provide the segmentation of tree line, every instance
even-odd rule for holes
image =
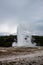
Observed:
[[[31,42],[34,43],[36,43],[36,46],[43,46],[43,36],[32,36]]]
[[[17,42],[17,35],[10,35],[8,36],[0,36],[0,47],[11,47],[13,42]]]
[[[17,35],[11,35],[7,36],[0,36],[0,47],[12,47],[12,43],[15,42],[17,42]],[[43,46],[43,36],[32,36],[31,41],[33,44],[36,43],[36,46]]]

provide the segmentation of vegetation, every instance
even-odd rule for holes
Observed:
[[[35,41],[36,45],[37,46],[43,46],[43,36],[32,36],[32,40],[31,40],[33,44]]]
[[[15,35],[11,35],[7,36],[0,36],[0,47],[11,47],[13,42],[17,42],[17,36]]]
[[[0,36],[0,47],[11,47],[13,42],[17,42],[17,35],[10,35],[8,36]],[[33,44],[35,41],[36,45],[37,46],[43,46],[43,36],[32,36],[31,41]]]

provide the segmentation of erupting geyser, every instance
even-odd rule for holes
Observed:
[[[26,29],[23,25],[19,25],[17,29],[17,43],[13,43],[12,47],[13,46],[20,46],[18,47],[25,46],[29,46],[30,47],[35,46],[35,45],[31,43],[31,33],[27,30]]]

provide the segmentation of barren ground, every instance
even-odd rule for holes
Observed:
[[[43,65],[43,47],[33,47],[35,48],[31,47],[16,47],[14,48],[10,47],[8,48],[0,47],[0,65]]]

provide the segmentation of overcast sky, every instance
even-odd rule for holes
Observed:
[[[34,32],[34,34],[38,32],[39,33],[43,34],[43,0],[0,0],[0,34],[2,32],[13,33],[17,32],[17,26],[20,24],[22,24],[27,27],[28,30],[30,31],[30,30]]]

